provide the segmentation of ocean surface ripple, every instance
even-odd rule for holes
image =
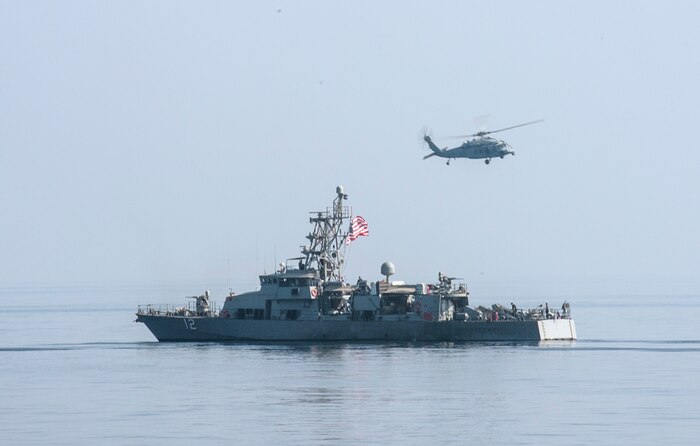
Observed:
[[[700,432],[700,338],[696,321],[700,319],[700,296],[590,296],[571,300],[580,340],[572,342],[514,343],[278,343],[157,343],[143,325],[133,323],[135,305],[118,290],[62,289],[59,305],[49,289],[21,290],[25,305],[10,309],[0,329],[0,436],[5,444],[143,444],[148,445],[201,444],[456,444],[537,445],[544,444],[695,444]],[[655,300],[674,311],[661,312]],[[7,297],[18,289],[0,290]]]

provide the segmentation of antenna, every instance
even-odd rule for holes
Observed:
[[[330,281],[342,281],[347,232],[345,228],[345,222],[350,219],[351,210],[343,201],[349,199],[342,186],[337,186],[336,191],[336,196],[331,207],[323,211],[311,213],[310,221],[314,226],[313,231],[306,237],[310,243],[302,248],[302,254],[306,256],[305,263],[307,267],[318,271],[320,280],[324,283]]]

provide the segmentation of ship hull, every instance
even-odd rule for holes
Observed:
[[[270,320],[238,320],[225,318],[146,315],[139,314],[136,321],[144,323],[160,342],[205,342],[250,341],[276,342],[291,341],[425,341],[434,342],[457,341],[519,341],[576,340],[575,325],[573,319],[561,319],[510,321],[441,321],[435,322],[405,321],[300,320],[292,321]]]

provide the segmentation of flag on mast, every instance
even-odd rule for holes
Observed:
[[[360,216],[355,216],[351,221],[351,231],[348,235],[346,239],[346,245],[353,241],[361,236],[368,236],[369,234],[368,225],[364,218]]]

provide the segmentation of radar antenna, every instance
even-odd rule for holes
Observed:
[[[307,268],[316,269],[322,282],[337,281],[342,281],[341,273],[344,262],[345,250],[345,241],[348,233],[343,231],[344,221],[351,218],[351,208],[343,204],[348,199],[348,195],[344,193],[343,187],[338,185],[332,208],[328,208],[324,211],[311,213],[310,222],[314,224],[313,231],[305,237],[311,242],[308,246],[302,247],[302,252],[305,256],[305,264]]]

